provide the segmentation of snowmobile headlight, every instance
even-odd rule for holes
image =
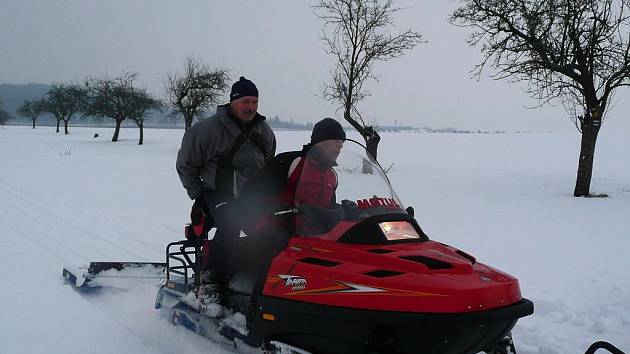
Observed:
[[[391,241],[399,240],[412,239],[416,239],[420,238],[420,236],[415,229],[412,224],[407,221],[395,221],[391,222],[382,222],[378,224],[387,239]]]

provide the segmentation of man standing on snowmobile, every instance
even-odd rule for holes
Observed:
[[[276,143],[274,133],[265,121],[265,117],[257,113],[258,105],[258,90],[252,81],[240,77],[239,81],[233,84],[230,95],[230,103],[218,106],[215,114],[206,120],[198,122],[186,131],[177,157],[176,168],[182,183],[190,198],[194,200],[191,216],[194,224],[201,217],[212,219],[217,229],[212,242],[203,274],[206,292],[214,289],[214,294],[202,300],[209,303],[227,304],[228,263],[232,254],[234,243],[239,236],[241,228],[239,219],[240,211],[236,200],[246,181],[262,170],[266,161],[275,155]]]

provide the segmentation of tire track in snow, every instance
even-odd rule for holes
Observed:
[[[82,244],[88,246],[84,240],[77,239],[67,228],[68,223],[60,219],[60,217],[53,214],[43,207],[35,205],[44,203],[39,199],[31,198],[30,202],[20,194],[6,187],[4,189],[5,194],[12,194],[8,201],[9,207],[4,210],[5,215],[12,216],[11,220],[16,223],[24,226],[24,230],[18,230],[19,235],[32,239],[36,239],[38,243],[47,244],[47,249],[58,249],[67,250],[82,258],[86,256],[84,247],[79,248],[75,247]]]
[[[77,249],[76,245],[81,245],[80,254],[84,256],[89,256],[96,252],[101,256],[107,258],[111,257],[111,253],[105,253],[99,250],[106,249],[110,249],[115,253],[115,257],[120,257],[120,253],[124,252],[129,256],[135,259],[142,259],[142,255],[124,246],[122,242],[118,242],[114,239],[109,239],[91,231],[81,228],[50,211],[50,205],[44,200],[22,190],[17,191],[19,188],[14,188],[6,183],[0,182],[0,190],[4,195],[11,194],[9,202],[14,209],[20,211],[24,217],[19,219],[24,220],[23,225],[33,225],[34,222],[44,228],[46,239],[51,236],[69,248]],[[44,220],[39,219],[43,216]]]
[[[77,248],[75,244],[68,240],[60,239],[60,234],[67,234],[66,230],[63,230],[53,224],[40,221],[33,214],[29,214],[25,209],[15,203],[9,202],[10,209],[3,211],[3,213],[12,223],[16,224],[23,225],[22,229],[13,227],[14,232],[23,239],[27,239],[33,241],[40,248],[46,251],[56,254],[56,258],[68,262],[69,254],[73,254],[75,259],[83,259],[86,255],[85,249]],[[60,254],[65,254],[65,257],[61,257]],[[6,224],[10,225],[12,224],[6,221]]]
[[[54,237],[54,229],[48,228],[46,224],[39,220],[38,215],[33,212],[29,213],[29,204],[14,191],[5,183],[0,183],[0,193],[5,196],[7,203],[3,204],[2,212],[3,224],[12,229],[16,235],[33,242],[37,247],[47,251],[43,253],[52,253],[56,259],[63,261],[67,260],[69,252],[77,256],[84,256],[81,252],[77,251],[73,245],[64,246],[65,242],[59,242],[58,237]],[[20,225],[23,227],[15,227],[15,225]]]
[[[57,250],[48,248],[46,247],[42,247],[42,244],[34,237],[17,228],[13,224],[6,222],[5,218],[0,218],[0,222],[7,228],[15,234],[21,236],[23,240],[33,245],[33,249],[34,248],[38,247],[45,250],[44,256],[54,259],[60,262],[63,262],[67,260],[67,253],[61,253]],[[3,210],[1,214],[6,215]],[[40,257],[39,253],[37,256]]]
[[[107,244],[115,244],[82,229],[68,220],[50,211],[50,204],[46,200],[20,190],[0,181],[0,195],[4,195],[6,202],[0,206],[0,224],[8,225],[7,230],[21,241],[29,244],[28,248],[43,250],[35,253],[35,257],[40,258],[40,263],[51,266],[43,266],[42,270],[58,276],[61,269],[53,268],[60,264],[65,264],[84,259],[92,253],[96,253],[100,257],[107,257],[108,254],[99,250],[96,243],[87,242],[85,238],[91,234],[100,241]],[[129,334],[141,339],[147,347],[149,352],[167,353],[180,352],[195,354],[208,352],[221,353],[234,353],[225,347],[206,340],[179,327],[173,326],[165,316],[154,312],[151,306],[158,288],[154,285],[137,284],[130,289],[104,289],[95,296],[91,294],[81,296],[107,317],[116,323]],[[15,226],[24,224],[24,228]],[[11,244],[19,240],[11,240]]]
[[[6,245],[2,250],[9,250],[11,244],[20,244],[22,248],[30,249],[29,254],[37,259],[39,271],[47,273],[55,277],[60,277],[61,271],[58,265],[86,258],[86,248],[94,252],[94,246],[79,239],[76,232],[82,228],[73,226],[69,221],[61,219],[56,215],[45,209],[47,205],[43,199],[22,195],[0,181],[0,194],[5,202],[0,205],[0,225],[5,225],[3,241]],[[184,352],[189,353],[222,352],[209,343],[203,343],[193,334],[171,325],[167,318],[156,313],[151,307],[158,289],[156,284],[143,283],[134,285],[129,289],[104,289],[97,294],[83,294],[77,293],[108,318],[117,323],[119,327],[131,335],[140,339],[147,347],[147,353],[163,353]],[[99,256],[107,257],[106,253],[96,250]]]
[[[212,352],[219,353],[234,353],[221,345],[209,341],[181,328],[171,325],[167,317],[153,312],[152,305],[157,289],[156,285],[137,284],[128,289],[102,289],[96,297],[91,294],[81,296],[96,308],[130,334],[141,339],[152,352],[169,353],[175,352],[198,353]],[[82,228],[72,225],[70,221],[62,219],[48,209],[46,201],[31,195],[21,195],[0,182],[0,193],[9,196],[7,205],[0,208],[0,220],[5,217],[11,221],[12,232],[43,249],[50,260],[61,263],[68,262],[70,252],[80,257],[85,257],[85,248],[92,250],[93,245],[78,238],[77,233]],[[24,225],[31,224],[29,230],[17,228],[13,225]],[[99,255],[107,255],[100,251]],[[54,273],[60,270],[55,269]]]
[[[220,353],[238,353],[223,345],[213,342],[179,326],[172,325],[168,315],[163,310],[155,310],[147,302],[152,302],[158,289],[145,283],[125,290],[103,288],[97,296],[85,295],[85,299],[92,304],[101,312],[130,334],[142,339],[145,344],[157,353],[187,353],[191,354]]]
[[[92,259],[96,255],[107,260],[114,254],[116,258],[120,257],[120,253],[124,252],[131,257],[141,257],[137,254],[123,247],[119,243],[81,228],[50,211],[49,205],[42,199],[26,193],[18,192],[5,183],[0,183],[0,191],[3,195],[8,196],[8,204],[4,209],[4,215],[11,218],[9,222],[26,226],[24,230],[17,230],[17,232],[25,237],[35,238],[40,245],[44,243],[48,249],[58,249],[57,253],[73,253],[82,262]],[[77,258],[73,260],[66,257],[65,261],[76,262]],[[104,253],[105,248],[112,251]]]
[[[619,290],[615,296],[602,296],[598,302],[580,297],[573,297],[570,293],[563,299],[532,298],[536,307],[534,315],[530,318],[526,318],[519,321],[516,326],[514,332],[517,343],[524,344],[518,350],[524,354],[544,354],[581,353],[585,351],[589,345],[598,340],[608,341],[623,350],[630,348],[630,341],[626,335],[630,326],[630,305],[627,300],[630,294],[626,291],[627,287],[620,283],[628,280],[617,278],[617,274],[601,274],[601,278],[597,282]],[[622,273],[627,273],[630,269],[621,269]],[[620,340],[615,338],[625,338]]]

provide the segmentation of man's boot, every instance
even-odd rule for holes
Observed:
[[[228,285],[225,277],[217,277],[213,271],[203,271],[201,277],[201,285],[198,291],[197,297],[200,303],[200,311],[210,317],[222,317],[229,305]]]

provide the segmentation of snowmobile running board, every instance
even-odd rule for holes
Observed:
[[[166,266],[164,262],[91,262],[87,267],[83,266],[75,268],[65,266],[63,269],[62,275],[66,281],[78,289],[96,288],[102,286],[96,279],[165,279],[165,273],[164,271]],[[107,272],[109,271],[114,271],[117,273]],[[112,273],[110,274],[102,274],[104,273]]]
[[[599,341],[594,343],[589,347],[585,353],[586,354],[593,354],[599,349],[604,349],[611,353],[616,354],[626,354],[618,348],[611,344],[607,342],[603,341]]]

